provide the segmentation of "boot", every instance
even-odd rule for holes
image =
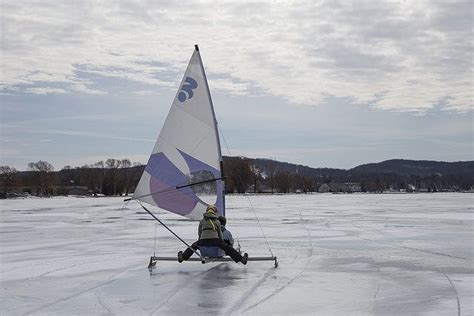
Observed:
[[[178,261],[180,263],[182,263],[184,261],[183,256],[183,251],[179,251],[177,255]]]
[[[245,266],[247,264],[248,256],[247,252],[246,254],[245,252],[243,256],[242,255],[241,264],[242,262]]]

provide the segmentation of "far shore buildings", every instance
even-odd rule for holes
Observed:
[[[77,195],[84,196],[93,195],[92,191],[88,190],[87,186],[49,186],[46,193],[42,192],[41,194],[39,188],[35,186],[13,186],[8,194],[15,195],[22,195],[26,194],[32,195],[44,195],[48,196],[61,195]]]
[[[360,183],[355,183],[349,182],[351,183],[333,183],[325,184],[327,183],[321,184],[321,185],[318,190],[318,192],[322,193],[333,192],[341,192],[348,193],[361,192],[361,187]]]

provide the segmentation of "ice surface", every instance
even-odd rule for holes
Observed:
[[[268,247],[250,204],[254,207],[273,252],[278,257],[280,265],[276,270],[271,262],[250,262],[245,266],[233,263],[207,264],[192,262],[160,262],[151,274],[146,268],[149,257],[153,252],[156,231],[156,255],[174,255],[185,248],[169,232],[159,226],[133,202],[126,204],[119,198],[66,198],[1,200],[0,244],[1,266],[1,290],[0,315],[111,315],[138,315],[233,314],[266,315],[325,314],[334,315],[353,314],[404,315],[411,314],[474,315],[474,215],[472,194],[439,194],[353,195],[326,194],[257,196],[227,196],[228,227],[250,256],[269,255]],[[157,215],[188,242],[192,242],[197,235],[197,223],[160,211]]]

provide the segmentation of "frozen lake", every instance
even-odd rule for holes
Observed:
[[[432,314],[441,315],[474,315],[474,194],[437,194],[353,195],[316,194],[312,195],[227,196],[228,227],[250,256],[269,255],[269,250],[250,204],[254,207],[273,253],[278,257],[280,265],[276,270],[271,262],[250,262],[246,265],[230,263],[203,264],[196,262],[160,262],[151,274],[146,267],[156,241],[156,255],[175,255],[178,250],[184,250],[184,246],[133,202],[123,203],[121,198],[66,198],[1,200],[0,244],[1,276],[0,315],[114,315],[182,315],[186,314],[307,315],[375,314],[380,315]],[[197,236],[197,223],[160,211],[158,216],[189,243]]]

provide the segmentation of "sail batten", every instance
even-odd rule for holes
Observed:
[[[219,138],[217,131],[215,115],[205,73],[199,51],[196,46],[187,68],[163,126],[135,192],[133,198],[159,207],[168,211],[193,219],[200,219],[208,203],[216,204],[220,214],[224,214],[224,184],[222,180],[222,161]],[[186,185],[194,182],[203,185],[199,189],[197,185]]]

